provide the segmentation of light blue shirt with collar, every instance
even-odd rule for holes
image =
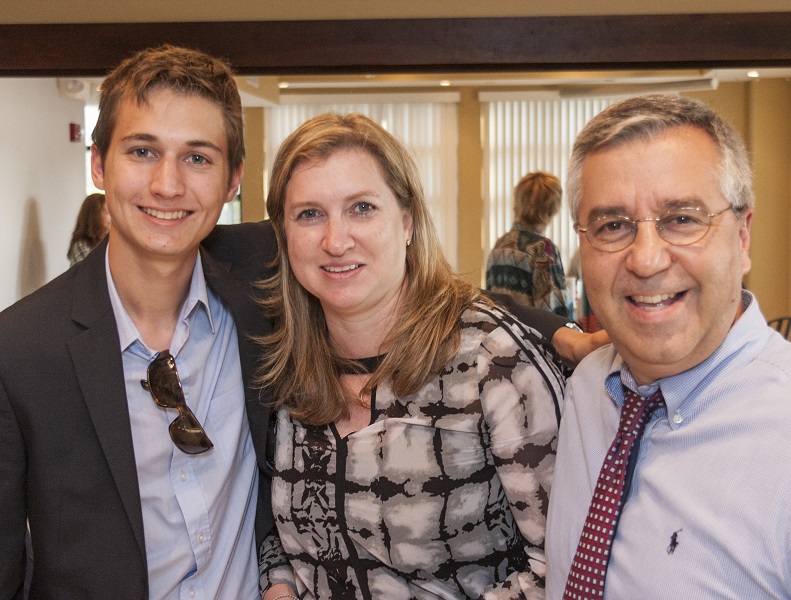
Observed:
[[[767,326],[756,301],[749,292],[743,292],[742,302],[745,310],[718,349],[707,359],[690,370],[638,389],[629,371],[611,345],[598,350],[581,362],[567,386],[547,527],[548,599],[561,598],[604,457],[615,435],[624,398],[622,383],[644,396],[660,386],[668,409],[659,409],[647,425],[639,449],[631,490],[619,521],[606,577],[605,598],[615,600],[684,598],[750,600],[791,597],[791,344]]]
[[[245,600],[259,598],[254,528],[258,481],[255,457],[247,419],[236,329],[233,319],[216,294],[207,287],[199,255],[193,271],[189,291],[172,338],[170,352],[174,355],[187,403],[214,444],[213,450],[197,455],[188,455],[177,449],[169,437],[168,426],[178,414],[177,410],[160,408],[139,382],[146,379],[148,366],[158,353],[145,345],[136,326],[122,305],[105,258],[108,286],[119,333],[142,508],[149,579],[150,598],[160,600]]]

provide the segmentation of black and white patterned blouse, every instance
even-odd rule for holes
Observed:
[[[272,499],[279,537],[273,534],[262,547],[261,588],[280,582],[292,583],[302,598],[332,599],[375,598],[385,600],[451,598],[544,598],[544,532],[564,382],[559,365],[540,343],[538,334],[499,309],[477,305],[462,315],[461,351],[442,373],[414,394],[399,399],[386,384],[373,391],[371,424],[341,439],[334,426],[305,426],[291,419],[286,408],[279,410]]]

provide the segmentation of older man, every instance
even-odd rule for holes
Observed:
[[[590,302],[614,342],[582,361],[568,385],[549,515],[547,549],[549,598],[649,599],[654,598],[791,598],[791,443],[791,345],[769,329],[753,295],[741,289],[742,276],[749,271],[750,227],[754,203],[748,157],[739,136],[718,115],[699,102],[678,97],[657,95],[629,99],[611,106],[588,124],[575,143],[567,186],[581,246],[582,272]]]

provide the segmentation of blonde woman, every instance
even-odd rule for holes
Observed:
[[[454,275],[441,250],[411,157],[395,138],[365,116],[327,114],[305,123],[284,142],[274,164],[267,207],[279,241],[277,275],[264,284],[270,295],[264,306],[277,323],[274,333],[266,338],[262,382],[271,388],[278,409],[272,499],[278,533],[264,542],[261,581],[265,600],[277,598],[480,598],[543,598],[545,520],[564,382],[553,353],[541,344],[540,334],[482,296],[480,291]]]

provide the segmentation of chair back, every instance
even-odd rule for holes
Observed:
[[[791,340],[791,316],[787,317],[783,317],[774,319],[768,321],[768,325],[776,330],[782,334],[787,340]]]

